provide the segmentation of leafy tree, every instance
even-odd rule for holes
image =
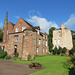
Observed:
[[[55,55],[58,51],[57,47],[55,47],[54,49],[54,53]]]
[[[49,49],[50,50],[51,49],[52,51],[53,46],[52,42],[53,34],[53,30],[55,30],[55,27],[53,27],[49,29],[48,41]]]
[[[73,48],[69,51],[70,55],[73,55],[75,51],[75,31],[70,31],[72,32],[72,36],[73,44]]]
[[[3,40],[3,31],[4,30],[0,29],[0,42],[4,41]]]
[[[62,53],[64,53],[68,50],[64,47],[62,51]]]

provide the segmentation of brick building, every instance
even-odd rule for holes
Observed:
[[[72,37],[70,29],[65,28],[65,25],[63,24],[61,24],[61,28],[57,29],[56,28],[53,32],[53,43],[54,47],[52,48],[58,47],[56,48],[62,47],[62,48],[66,47],[67,49],[67,53],[68,55],[68,51],[72,49],[73,48]]]
[[[0,43],[1,46],[4,51],[7,51],[8,55],[13,56],[14,53],[18,52],[19,54],[19,58],[22,58],[22,60],[27,60],[27,56],[30,54],[33,59],[34,55],[47,55],[49,51],[48,44],[48,35],[45,33],[40,32],[40,27],[38,26],[33,27],[33,26],[23,19],[21,17],[16,24],[13,23],[9,21],[8,23],[8,14],[7,12],[6,16],[3,28],[3,41],[4,42]]]

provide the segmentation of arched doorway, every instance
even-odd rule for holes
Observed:
[[[17,45],[15,45],[14,49],[14,53],[17,53]]]

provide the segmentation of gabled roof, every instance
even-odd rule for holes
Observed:
[[[12,25],[15,26],[15,24],[11,22]]]
[[[33,27],[33,26],[22,18],[20,19],[23,19],[29,26]]]

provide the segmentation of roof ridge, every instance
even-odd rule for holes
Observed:
[[[32,27],[33,27],[32,24],[28,23],[27,21],[22,18],[26,23]],[[21,17],[20,16],[20,18],[21,18]]]

